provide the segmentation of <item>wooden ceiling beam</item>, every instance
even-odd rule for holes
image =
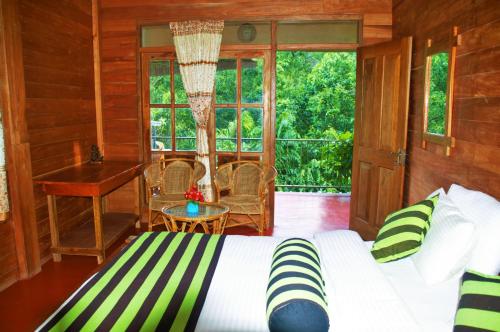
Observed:
[[[101,0],[102,19],[116,19],[159,20],[168,21],[198,18],[205,19],[209,18],[230,20],[243,19],[252,19],[265,20],[289,18],[297,18],[314,17],[319,14],[336,17],[341,17],[345,15],[355,15],[374,14],[385,15],[390,14],[392,9],[390,0],[296,0],[279,0],[271,1],[267,0],[255,1],[242,0],[236,1],[208,1],[204,0],[190,1],[176,1],[150,0],[143,1],[137,0]],[[387,17],[383,17],[384,22],[388,22]]]

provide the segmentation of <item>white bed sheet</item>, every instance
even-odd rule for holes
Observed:
[[[419,326],[401,299],[382,272],[357,233],[350,231],[332,231],[315,235],[315,241],[320,251],[322,267],[322,273],[325,280],[331,331],[368,331],[372,332],[381,331],[420,331]]]
[[[367,331],[446,331],[451,329],[457,293],[454,297],[450,295],[459,287],[452,283],[435,288],[424,288],[423,280],[419,280],[418,272],[404,261],[382,266],[376,263],[367,249],[368,243],[363,242],[357,233],[349,231],[334,231],[315,235],[315,239],[309,239],[319,248],[323,273],[325,279],[331,330],[336,332]],[[227,236],[216,270],[197,324],[196,331],[268,331],[265,312],[267,283],[274,249],[284,239],[271,237]]]
[[[427,285],[416,268],[411,258],[408,258],[397,261],[378,265],[380,269],[388,279],[400,297],[406,304],[415,319],[421,327],[422,331],[429,332],[444,332],[453,330],[454,317],[458,302],[459,297],[460,275],[457,275],[447,281],[431,286]],[[373,243],[372,241],[367,241],[365,244],[369,250]]]
[[[266,316],[266,293],[273,252],[276,247],[283,239],[279,238],[265,237],[227,236],[202,310],[197,324],[196,331],[268,331]]]

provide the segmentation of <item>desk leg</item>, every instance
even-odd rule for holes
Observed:
[[[102,225],[102,201],[100,196],[94,196],[93,199],[94,224],[95,228],[95,234],[96,248],[101,253],[97,257],[98,264],[102,263],[105,257],[105,251],[103,238]]]
[[[56,248],[60,247],[59,234],[57,216],[56,197],[53,195],[47,195],[48,205],[49,217],[49,221],[51,240],[52,248]],[[52,254],[54,262],[61,262],[61,254],[54,253]]]

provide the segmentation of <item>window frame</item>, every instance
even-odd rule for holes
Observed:
[[[221,157],[239,160],[244,159],[264,159],[265,155],[269,153],[268,149],[271,129],[270,100],[271,87],[270,66],[271,54],[269,50],[221,50],[219,58],[224,59],[237,59],[237,98],[236,103],[216,104],[216,98],[213,98],[211,115],[209,119],[213,134],[209,135],[216,157]],[[144,137],[144,151],[152,155],[166,153],[172,156],[179,156],[183,157],[195,155],[195,150],[177,150],[175,120],[175,110],[179,108],[190,108],[190,104],[176,104],[175,95],[175,72],[174,63],[176,59],[175,50],[161,51],[152,50],[145,52],[141,52],[142,82],[142,122]],[[262,58],[264,62],[262,72],[263,79],[262,86],[262,103],[241,103],[241,96],[241,63],[242,59],[252,59],[255,58]],[[150,104],[150,82],[149,63],[154,60],[170,60],[170,83],[171,99],[169,104]],[[216,151],[216,108],[236,108],[237,132],[236,140],[237,144],[236,151]],[[244,108],[262,108],[262,150],[258,152],[248,152],[242,151],[242,134],[241,115]],[[151,108],[161,108],[170,109],[172,142],[171,149],[160,150],[154,149],[151,145]]]
[[[195,153],[195,150],[178,150],[176,141],[177,133],[175,125],[176,123],[176,109],[190,108],[190,104],[177,104],[175,97],[175,68],[174,66],[176,59],[174,52],[162,52],[160,53],[155,52],[151,53],[142,53],[142,66],[143,80],[142,84],[143,108],[143,126],[148,130],[145,130],[145,148],[152,153],[171,153],[175,155],[190,155]],[[170,86],[169,86],[171,94],[170,103],[164,104],[154,104],[150,102],[150,79],[149,64],[155,60],[167,60],[171,63],[169,67],[170,73]],[[161,149],[154,149],[151,145],[151,108],[162,108],[170,110],[171,134],[171,149],[159,150]]]
[[[214,118],[216,115],[215,109],[236,109],[237,132],[236,139],[236,151],[215,151],[217,156],[237,156],[237,160],[241,160],[242,157],[261,157],[266,151],[265,144],[267,143],[266,134],[269,129],[267,123],[269,116],[269,100],[270,92],[268,87],[270,80],[268,75],[270,56],[269,51],[254,51],[220,51],[219,59],[236,59],[236,103],[217,103],[214,97],[212,104]],[[259,58],[263,59],[262,80],[262,103],[242,103],[242,60]],[[262,151],[243,151],[242,122],[242,110],[247,108],[255,108],[262,109]],[[216,130],[214,130],[213,146],[216,147]],[[214,123],[215,126],[215,118]]]
[[[451,150],[455,145],[455,139],[452,135],[452,122],[453,108],[454,84],[456,53],[456,48],[460,43],[460,39],[457,27],[453,27],[451,34],[446,38],[441,40],[428,38],[426,42],[424,53],[424,89],[422,107],[422,119],[421,142],[422,148],[426,149],[429,142],[435,144],[443,146],[445,155],[450,157]],[[440,53],[448,53],[448,67],[446,95],[444,122],[444,134],[441,134],[428,132],[428,121],[431,75],[432,56]]]

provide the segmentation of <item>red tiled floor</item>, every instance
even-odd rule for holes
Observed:
[[[99,269],[95,258],[78,256],[64,256],[61,264],[50,261],[43,265],[42,272],[30,279],[18,282],[0,293],[0,331],[32,331],[41,323],[86,279]],[[350,197],[324,194],[294,193],[276,193],[275,224],[274,229],[267,231],[265,235],[284,237],[300,236],[308,237],[317,232],[348,228],[349,210]],[[257,232],[247,227],[235,227],[228,230],[227,234],[257,235]],[[119,243],[112,248],[116,254]],[[123,243],[125,237],[120,241]]]
[[[294,193],[276,193],[275,218],[275,224],[272,236],[287,237],[297,236],[300,237],[312,237],[315,233],[339,229],[348,229],[350,196],[344,196],[328,194]]]
[[[346,195],[321,194],[311,193],[277,192],[275,196],[275,223],[274,228],[266,231],[263,235],[282,237],[312,237],[315,233],[339,229],[348,229],[350,196]],[[226,234],[254,235],[258,235],[258,233],[250,227],[235,227],[226,229]]]

